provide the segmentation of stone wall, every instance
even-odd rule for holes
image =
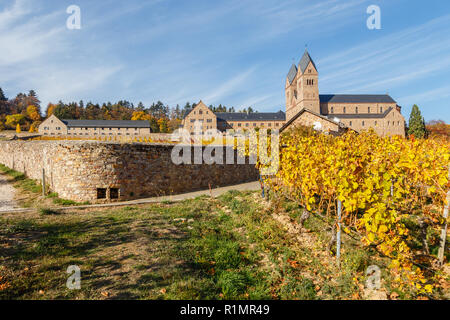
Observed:
[[[42,169],[45,169],[46,181],[52,191],[58,193],[61,198],[77,201],[104,202],[116,200],[116,193],[119,200],[126,200],[154,196],[180,193],[235,184],[250,181],[256,181],[258,177],[258,172],[252,164],[225,164],[185,164],[177,165],[172,162],[171,157],[173,145],[162,145],[131,143],[125,144],[106,142],[78,141],[0,141],[0,163],[24,173],[31,179],[42,180]],[[233,154],[237,157],[235,151],[230,149]]]

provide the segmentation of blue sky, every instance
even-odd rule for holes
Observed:
[[[327,0],[319,1],[239,0],[219,1],[131,0],[125,1],[107,0],[97,1],[75,0],[0,0],[0,85],[9,97],[33,89],[37,91],[44,109],[48,102],[85,100],[95,102],[114,101],[125,99],[137,103],[141,101],[147,106],[158,99],[172,106],[202,100],[208,104],[222,104],[239,108],[251,106],[260,111],[276,111],[285,109],[284,86],[287,73],[293,61],[298,62],[308,44],[308,49],[318,68],[320,93],[389,93],[403,108],[403,113],[408,119],[412,104],[418,103],[426,120],[441,119],[450,124],[450,1],[422,0]],[[366,26],[367,6],[375,4],[381,7],[381,30],[369,30]],[[67,7],[74,4],[81,8],[81,30],[66,29]]]

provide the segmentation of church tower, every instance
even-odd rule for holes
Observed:
[[[287,76],[285,88],[286,100],[286,120],[288,121],[304,108],[317,113],[320,114],[320,103],[318,85],[318,72],[316,67],[307,50],[306,50],[297,67],[293,64]]]

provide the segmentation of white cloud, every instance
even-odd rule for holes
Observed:
[[[319,83],[321,87],[332,88],[341,92],[354,92],[364,90],[385,90],[408,83],[414,80],[424,78],[450,68],[450,38],[442,38],[442,33],[450,32],[450,14],[420,25],[412,27],[351,48],[316,61],[321,75]]]
[[[250,76],[253,74],[257,67],[251,67],[251,68],[241,73],[236,75],[219,86],[208,92],[205,96],[204,101],[207,102],[216,103],[220,101],[224,98],[233,93],[237,91],[237,89],[242,89],[248,81]]]

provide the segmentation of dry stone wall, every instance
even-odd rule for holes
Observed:
[[[103,202],[134,199],[139,198],[180,193],[235,184],[250,181],[258,180],[258,172],[252,164],[238,164],[212,164],[185,164],[177,165],[172,162],[171,157],[173,145],[162,145],[131,143],[127,144],[85,141],[2,141],[0,145],[0,163],[24,173],[31,179],[42,180],[42,169],[45,170],[46,181],[52,191],[58,193],[61,198],[77,201]],[[232,150],[235,158],[237,154]]]

